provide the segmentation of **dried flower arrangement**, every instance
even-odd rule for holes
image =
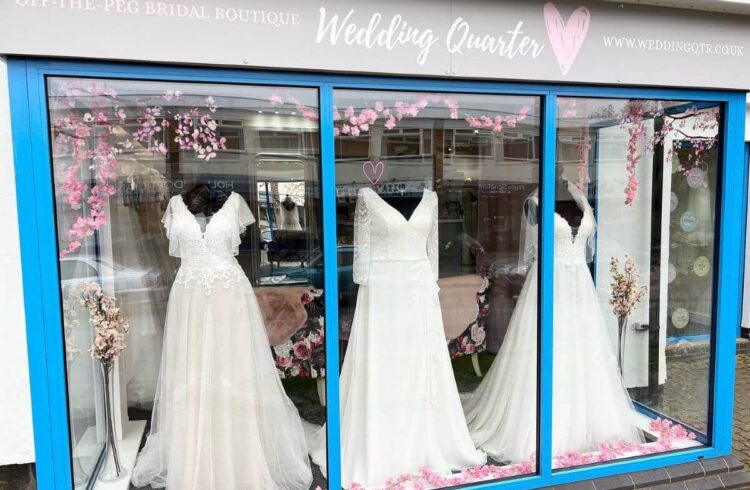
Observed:
[[[625,318],[629,317],[636,305],[641,300],[648,290],[647,286],[638,284],[640,275],[631,256],[626,255],[624,268],[621,273],[619,269],[619,260],[615,257],[611,257],[610,270],[612,274],[613,282],[611,283],[612,291],[610,300],[615,316],[619,318]]]

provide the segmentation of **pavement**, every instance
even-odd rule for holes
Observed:
[[[735,388],[735,399],[733,443],[734,454],[745,466],[745,468],[750,470],[750,354],[737,355],[736,369],[737,369]]]

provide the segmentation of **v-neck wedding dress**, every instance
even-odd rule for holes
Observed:
[[[607,330],[587,261],[587,242],[592,239],[596,228],[593,212],[585,197],[570,183],[568,187],[584,215],[575,235],[569,223],[557,212],[554,216],[554,295],[553,410],[553,456],[574,452],[596,451],[600,443],[621,441],[642,442],[643,436],[636,425],[633,405],[623,385],[616,360],[616,349]],[[537,417],[537,272],[536,255],[533,251],[528,258],[531,262],[526,279],[510,321],[504,342],[482,382],[472,394],[463,396],[466,416],[474,442],[495,460],[517,462],[535,457]],[[530,228],[523,251],[536,249],[537,225],[526,225]],[[530,199],[536,201],[535,194]]]
[[[203,228],[178,195],[171,199],[163,219],[169,241],[169,254],[182,259],[168,302],[160,371],[149,436],[133,470],[132,481],[135,486],[165,487],[176,490],[255,490],[260,489],[307,490],[312,481],[304,433],[298,411],[286,394],[277,374],[260,310],[251,285],[235,258],[246,226],[256,221],[240,194],[232,193],[223,206]]]
[[[487,457],[472,444],[462,409],[446,343],[438,295],[438,201],[435,192],[425,189],[421,201],[408,219],[386,202],[370,188],[359,190],[355,214],[353,279],[359,286],[352,328],[340,378],[341,463],[342,485],[349,489],[354,482],[368,488],[382,486],[389,477],[416,472],[424,465],[448,475],[453,470],[484,464]],[[326,458],[322,428],[311,443],[313,461],[325,471]]]

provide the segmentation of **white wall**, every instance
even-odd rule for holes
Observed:
[[[29,383],[21,275],[20,248],[18,234],[15,185],[10,120],[7,67],[5,60],[0,57],[0,228],[2,232],[0,243],[0,465],[34,462],[34,454]]]

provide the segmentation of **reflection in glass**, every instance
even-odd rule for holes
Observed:
[[[302,420],[321,425],[326,417],[321,395],[325,370],[319,172],[317,90],[178,83],[50,78],[49,97],[67,361],[71,436],[75,485],[84,488],[95,478],[104,435],[99,371],[87,353],[93,337],[86,312],[79,307],[80,290],[86,283],[99,282],[106,294],[115,296],[131,327],[117,369],[116,406],[128,407],[121,414],[121,436],[137,445],[149,420],[149,435],[134,467],[134,452],[127,463],[134,485],[168,486],[172,488],[312,488],[326,485],[323,476],[309,462]]]
[[[341,90],[334,93],[338,256],[340,293],[339,332],[344,356],[341,379],[342,478],[345,487],[358,483],[366,486],[381,485],[390,477],[406,478],[416,485],[427,484],[439,487],[535,472],[536,410],[524,405],[532,447],[522,460],[490,456],[488,466],[478,467],[486,461],[480,424],[470,424],[481,417],[464,414],[461,397],[469,399],[499,352],[516,350],[503,340],[527,271],[518,269],[518,251],[524,200],[538,186],[539,130],[539,98],[452,94],[432,94]],[[514,421],[502,420],[500,402],[487,398],[473,404],[495,414],[500,423],[487,428],[492,432]],[[536,340],[518,353],[533,366],[536,362]],[[536,375],[526,371],[524,389],[536,395]],[[536,333],[536,320],[527,327]]]
[[[558,103],[555,270],[553,449],[555,469],[695,446],[707,438],[711,312],[714,214],[719,108],[691,102],[559,98]],[[590,243],[590,255],[579,249],[587,238]],[[580,262],[587,255],[588,267]]]

